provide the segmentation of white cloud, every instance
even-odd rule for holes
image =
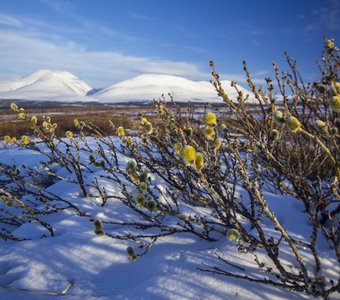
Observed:
[[[0,50],[1,64],[3,72],[0,76],[4,79],[8,79],[8,74],[14,77],[30,73],[39,69],[51,69],[66,70],[74,73],[83,79],[90,82],[94,86],[101,87],[111,83],[143,73],[158,73],[176,75],[196,79],[206,80],[210,78],[209,74],[201,71],[198,66],[190,63],[166,60],[157,58],[128,55],[119,52],[111,51],[91,51],[73,42],[53,43],[33,35],[11,31],[0,30]]]
[[[7,15],[2,13],[0,13],[0,24],[8,26],[12,26],[17,27],[22,25],[21,21],[16,18],[12,16]]]
[[[74,7],[73,5],[70,1],[60,0],[38,0],[43,4],[44,4],[48,6],[52,9],[58,12],[62,13],[66,13],[66,14],[70,13],[71,9],[72,11]]]
[[[97,50],[92,50],[73,40],[70,36],[79,36],[92,43],[98,34],[132,44],[140,41],[140,37],[131,37],[99,24],[95,24],[76,15],[72,15],[77,21],[78,26],[69,26],[65,24],[57,24],[25,17],[20,19],[15,16],[4,15],[0,14],[0,24],[12,25],[11,29],[0,29],[0,63],[1,67],[0,80],[6,80],[20,77],[41,69],[64,70],[71,72],[95,87],[103,87],[134,76],[145,73],[156,73],[182,76],[190,79],[208,81],[212,78],[208,68],[203,71],[200,65],[181,61],[174,61],[157,57],[153,57],[133,55],[128,55],[118,50],[103,51]],[[225,74],[222,79],[235,80],[242,84],[246,83],[246,75],[234,74]],[[181,44],[180,49],[207,54],[208,50]],[[66,1],[53,1],[52,8],[59,11],[63,9]],[[178,47],[176,45],[164,44],[164,46]]]

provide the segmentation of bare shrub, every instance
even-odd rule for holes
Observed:
[[[321,273],[323,266],[317,244],[320,239],[327,241],[339,264],[340,260],[339,239],[339,182],[340,178],[339,141],[340,83],[338,77],[339,53],[332,40],[327,40],[320,64],[321,78],[312,84],[305,84],[294,61],[286,54],[291,71],[280,73],[278,67],[274,64],[275,80],[266,77],[266,86],[256,87],[244,63],[248,83],[253,95],[246,95],[239,90],[235,82],[230,83],[238,95],[237,99],[230,99],[223,87],[213,62],[211,64],[214,88],[225,104],[223,109],[211,109],[203,113],[191,107],[184,110],[171,99],[171,107],[163,100],[154,102],[158,117],[152,118],[142,114],[131,130],[122,124],[111,124],[104,130],[88,122],[74,120],[75,130],[68,129],[65,133],[67,138],[62,139],[55,134],[56,125],[47,118],[40,122],[28,115],[18,107],[12,107],[20,118],[30,122],[39,143],[43,143],[49,149],[48,160],[44,165],[56,179],[69,180],[78,185],[86,197],[90,188],[102,199],[102,206],[112,199],[118,200],[136,213],[136,221],[95,220],[95,233],[137,243],[138,249],[130,247],[126,250],[130,260],[134,261],[144,255],[162,237],[185,232],[190,233],[208,241],[213,241],[225,236],[238,244],[238,251],[253,254],[259,268],[259,276],[255,277],[245,274],[243,268],[238,267],[239,272],[229,272],[218,266],[206,266],[200,270],[275,286],[326,298],[332,293],[339,292],[340,282],[334,282]],[[266,197],[267,191],[289,195],[304,206],[304,213],[309,221],[310,237],[298,239],[279,221]],[[104,178],[119,187],[120,193],[111,195],[99,181]],[[89,184],[84,178],[84,174],[94,172],[93,166],[106,172]],[[61,179],[53,170],[53,164],[67,169],[74,177]],[[260,251],[273,263],[271,267],[265,265],[257,258]],[[106,232],[102,224],[113,224],[125,229]],[[289,253],[294,270],[285,264],[282,249]],[[305,261],[306,252],[314,257],[314,262],[308,265]],[[121,154],[130,158],[126,166],[118,160]],[[120,144],[108,135],[113,131],[120,137]],[[96,139],[97,148],[88,143],[88,135]],[[37,146],[22,140],[25,145],[43,153]],[[231,264],[225,258],[218,256],[222,264]],[[257,105],[249,104],[252,96]],[[244,192],[242,196],[237,190],[241,187]]]

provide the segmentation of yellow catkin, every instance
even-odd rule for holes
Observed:
[[[124,137],[125,133],[125,131],[124,127],[120,126],[119,128],[118,126],[117,133],[119,137]]]
[[[209,113],[207,113],[205,117],[205,121],[206,125],[212,126],[216,125],[217,121],[217,118],[215,114],[211,112]]]
[[[32,116],[30,121],[32,122],[30,123],[36,124],[37,122],[37,118],[34,114],[34,116]]]
[[[144,125],[144,130],[146,134],[150,135],[153,131],[153,127],[151,123],[150,122],[146,122]]]
[[[66,137],[72,139],[73,137],[73,132],[71,131],[66,131],[65,133]]]
[[[19,118],[25,120],[27,117],[28,116],[24,113],[19,113],[18,116]]]
[[[195,148],[192,146],[191,146],[188,145],[183,148],[181,153],[183,161],[187,164],[190,164],[194,162],[196,153]]]
[[[4,140],[6,143],[10,143],[11,141],[11,137],[8,135],[7,134],[4,138]]]
[[[74,119],[74,125],[77,129],[78,128],[80,127],[80,123],[78,119]]]
[[[340,110],[340,95],[336,95],[336,96],[331,97],[329,102],[330,108],[334,110],[335,111],[339,112]]]
[[[288,129],[290,132],[294,132],[295,133],[299,131],[301,127],[301,124],[299,120],[295,117],[291,116],[291,118],[290,116],[286,122],[286,125]]]
[[[127,136],[125,142],[126,140],[126,144],[129,146],[131,146],[133,143],[133,138],[131,136]]]
[[[14,103],[12,103],[11,102],[10,107],[12,110],[18,112],[16,111],[20,111],[19,110],[18,106]]]
[[[23,137],[22,135],[21,142],[24,146],[25,145],[29,144],[29,137],[25,135]]]

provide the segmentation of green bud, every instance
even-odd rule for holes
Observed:
[[[275,141],[279,140],[280,136],[280,134],[278,130],[274,129],[270,132],[270,140]]]
[[[6,206],[8,207],[12,207],[13,206],[13,202],[11,201],[5,201]]]
[[[324,132],[327,131],[327,127],[326,123],[321,120],[316,120],[315,125],[316,129],[320,132]]]
[[[229,229],[226,234],[227,239],[230,241],[237,241],[239,238],[239,232],[235,229],[231,228],[233,229]]]
[[[340,95],[336,95],[331,97],[329,102],[330,108],[337,112],[339,112],[340,110]]]
[[[340,82],[336,82],[335,81],[334,86],[338,94],[340,94]]]
[[[141,207],[143,207],[145,203],[145,198],[143,194],[139,194],[134,198],[136,199],[134,199],[137,205]]]
[[[135,255],[134,249],[130,246],[129,247],[128,246],[126,250],[129,256]]]
[[[187,136],[191,136],[193,134],[193,130],[192,127],[186,127],[184,131]]]
[[[136,164],[132,161],[128,161],[126,168],[126,170],[128,173],[132,173],[136,171],[135,170]]]
[[[277,110],[278,111],[275,111],[273,115],[274,121],[276,124],[280,125],[285,123],[284,116],[283,118],[283,114],[282,112]]]
[[[147,182],[148,178],[148,173],[144,171],[144,172],[141,173],[139,177],[139,180],[142,182]]]
[[[148,201],[146,206],[149,211],[151,211],[151,212],[156,210],[156,203],[154,201],[150,200]]]
[[[182,149],[182,145],[180,143],[176,143],[173,148],[175,153],[178,154],[180,154]]]
[[[101,229],[95,229],[95,231],[94,231],[96,235],[101,236],[103,236],[105,234],[103,230]]]
[[[217,150],[221,147],[222,143],[221,139],[217,138],[218,139],[215,139],[213,146],[214,150]]]
[[[96,230],[97,229],[102,229],[103,226],[101,221],[99,220],[95,220],[93,223],[93,224]]]
[[[137,255],[133,254],[134,255],[129,255],[129,256],[128,258],[130,262],[135,262],[137,259]]]
[[[215,130],[214,128],[210,126],[206,126],[204,130],[204,135],[206,139],[210,141],[214,140],[215,136],[216,135]]]
[[[333,135],[337,135],[338,133],[338,128],[336,127],[332,127],[330,130],[330,134]]]
[[[142,181],[139,185],[139,186],[142,190],[146,190],[148,186],[147,183],[143,182]]]
[[[299,121],[296,117],[291,116],[286,122],[286,127],[287,125],[288,130],[295,133],[299,131],[301,127],[301,123]]]

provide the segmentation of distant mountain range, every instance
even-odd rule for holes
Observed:
[[[177,76],[158,74],[144,74],[109,86],[103,89],[95,89],[69,72],[63,71],[40,70],[20,79],[9,81],[0,81],[0,100],[32,100],[70,102],[96,102],[113,103],[147,101],[159,98],[163,94],[171,93],[176,101],[213,102],[222,102],[221,98],[217,97],[217,93],[209,82],[201,81],[193,81]],[[236,99],[236,91],[230,85],[230,81],[221,81],[227,93],[232,99]],[[238,88],[246,94],[252,93],[238,85]]]

